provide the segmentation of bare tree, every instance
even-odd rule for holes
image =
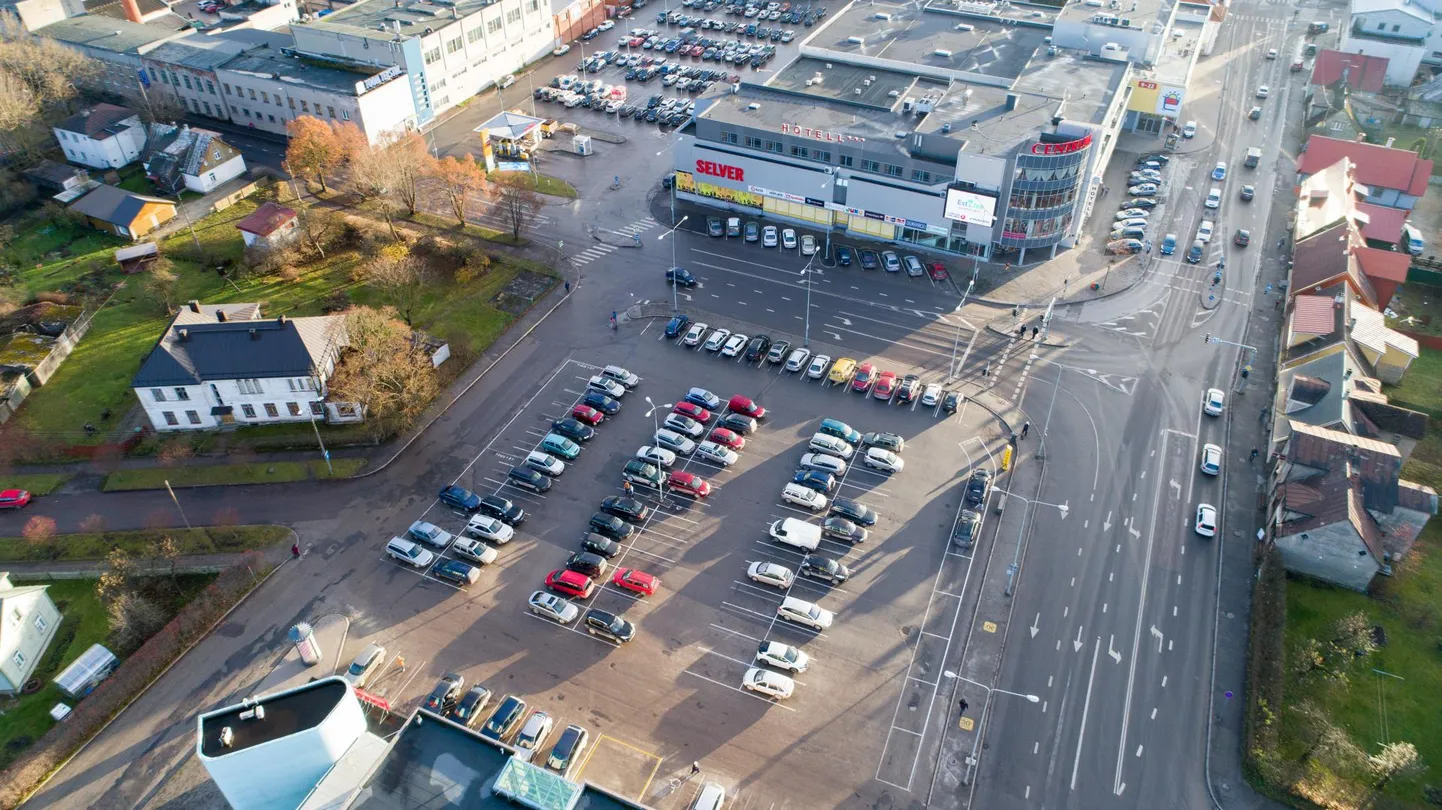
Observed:
[[[424,141],[419,134],[411,131],[384,148],[386,161],[390,164],[393,181],[393,190],[410,215],[417,213],[422,179],[435,173],[435,159],[428,151]]]
[[[1338,651],[1340,655],[1361,658],[1377,650],[1377,645],[1373,634],[1372,623],[1364,612],[1358,611],[1340,618],[1334,626],[1334,637],[1332,644]]]
[[[424,293],[429,274],[424,262],[412,254],[408,246],[400,242],[382,248],[374,258],[359,269],[364,282],[380,291],[393,305],[408,326],[413,326],[413,317]]]
[[[436,161],[433,167],[433,175],[437,180],[459,224],[464,225],[467,208],[471,197],[486,188],[486,177],[482,168],[470,154],[464,158],[449,156]]]
[[[1353,743],[1346,731],[1334,723],[1329,715],[1321,707],[1311,700],[1303,700],[1290,709],[1298,719],[1309,745],[1297,761],[1304,764],[1315,758],[1328,762],[1333,768],[1351,768],[1367,760],[1365,753]]]
[[[180,555],[180,549],[175,540],[169,534],[160,536],[151,543],[149,549],[152,560],[152,567],[156,570],[165,570],[175,592],[179,594],[181,589],[178,579],[177,567]]]
[[[526,227],[544,205],[541,196],[532,188],[524,175],[517,173],[501,173],[491,180],[491,184],[497,204],[497,208],[510,224],[513,240],[519,243],[521,236],[521,231]]]
[[[145,291],[163,308],[163,312],[167,314],[172,311],[176,295],[178,277],[171,262],[163,257],[158,257],[149,264],[146,271],[148,275],[144,285]]]
[[[80,530],[84,533],[97,534],[103,533],[106,525],[104,517],[97,513],[93,513],[83,519],[79,525]]]
[[[115,644],[123,649],[135,649],[164,625],[166,619],[165,614],[154,602],[135,591],[128,590],[118,594],[106,603],[109,625]]]
[[[392,161],[383,149],[371,148],[352,157],[350,165],[352,191],[383,217],[394,241],[400,238],[394,224],[394,219],[401,209],[401,198],[397,190],[404,182],[398,162]]]
[[[347,312],[348,353],[330,383],[333,400],[360,402],[371,417],[382,421],[392,419],[409,420],[418,415],[438,392],[439,384],[430,359],[416,346],[410,329],[396,318],[393,308],[375,309],[367,307],[355,307]]]
[[[130,591],[131,581],[135,573],[135,565],[128,552],[118,547],[112,549],[107,556],[106,567],[99,576],[96,587],[97,594],[102,602],[107,603],[121,594]]]
[[[1407,742],[1392,742],[1384,745],[1379,753],[1369,758],[1370,768],[1376,779],[1372,786],[1375,794],[1379,794],[1392,780],[1400,778],[1405,779],[1420,773],[1426,769],[1414,744]]]

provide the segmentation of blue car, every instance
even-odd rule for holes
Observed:
[[[598,391],[591,391],[586,394],[582,400],[583,404],[601,411],[609,416],[615,416],[619,411],[621,406],[620,402]]]
[[[665,330],[665,336],[668,338],[676,338],[686,329],[690,322],[689,316],[678,314],[671,319],[667,324]]]
[[[1160,253],[1163,255],[1173,255],[1177,245],[1177,236],[1174,234],[1167,234],[1162,241],[1160,247]]]
[[[837,246],[835,250],[836,262],[841,266],[848,266],[852,264],[853,260],[853,253],[852,249],[846,246]]]
[[[1225,163],[1219,162],[1212,171],[1211,175],[1212,179],[1220,181],[1225,179],[1227,173],[1227,169]]]
[[[794,474],[793,482],[811,489],[823,494],[829,494],[835,490],[837,483],[835,477],[828,473],[812,470],[799,470]]]
[[[476,511],[480,507],[481,501],[480,497],[468,490],[457,486],[449,486],[440,490],[438,497],[441,502],[447,505],[470,512]]]

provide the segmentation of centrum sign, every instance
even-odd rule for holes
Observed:
[[[705,160],[696,160],[696,171],[700,174],[717,177],[740,182],[744,181],[744,169],[736,167]]]
[[[1089,133],[1080,139],[1063,143],[1036,143],[1031,148],[1032,153],[1036,155],[1055,155],[1068,154],[1083,150],[1091,145],[1093,134]]]

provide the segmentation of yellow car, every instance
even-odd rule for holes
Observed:
[[[828,378],[831,383],[838,384],[843,384],[850,380],[854,372],[856,365],[856,361],[851,358],[844,357],[837,360],[831,368]]]

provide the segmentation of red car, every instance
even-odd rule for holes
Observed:
[[[19,489],[11,489],[9,490],[0,491],[0,509],[19,509],[29,504],[31,500],[31,494],[27,491]]]
[[[717,428],[710,433],[710,440],[735,450],[740,450],[744,448],[745,444],[745,439],[734,431],[724,428]]]
[[[870,387],[873,381],[875,373],[875,368],[873,364],[869,363],[864,363],[856,368],[852,382],[852,388],[854,392],[858,392],[865,393]]]
[[[888,371],[884,371],[877,375],[873,392],[873,396],[878,399],[885,400],[889,400],[895,392],[897,376],[894,372]]]
[[[593,407],[578,404],[572,409],[571,414],[572,417],[590,426],[594,426],[602,422],[605,418],[603,413]]]
[[[938,281],[944,281],[949,278],[949,274],[944,265],[938,262],[934,262],[927,264],[927,269],[932,279]]]
[[[567,569],[559,569],[550,573],[545,580],[546,587],[561,594],[572,597],[585,598],[589,597],[594,589],[594,581],[586,575]]]
[[[674,492],[678,492],[698,498],[703,498],[710,494],[711,488],[708,482],[693,473],[678,470],[671,472],[666,483],[667,488]]]
[[[693,403],[687,402],[678,402],[673,407],[672,412],[686,416],[702,423],[709,421],[711,417],[711,413],[706,409]]]
[[[765,418],[766,414],[766,409],[747,397],[736,395],[729,400],[728,406],[729,410],[760,420]]]
[[[661,585],[659,578],[645,572],[630,568],[617,568],[613,575],[612,584],[641,595],[654,595]]]

